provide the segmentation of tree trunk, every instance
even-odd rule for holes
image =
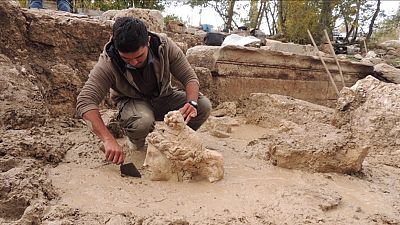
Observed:
[[[264,14],[264,13],[266,6],[266,0],[261,0],[259,11],[257,16],[257,20],[256,29],[259,29],[261,25]]]
[[[320,28],[322,31],[326,29],[329,32],[327,33],[331,33],[332,32],[333,24],[334,26],[332,19],[332,13],[334,6],[334,2],[330,0],[324,0],[322,1],[321,12],[319,21]]]
[[[266,18],[269,34],[269,35],[273,35],[273,32],[271,28],[272,26],[270,23],[268,16],[268,14],[266,10],[266,8],[264,9],[265,11]]]
[[[247,25],[251,28],[255,28],[257,23],[258,18],[260,13],[257,9],[257,6],[258,0],[251,0],[250,3],[249,18],[249,22],[251,22]]]
[[[272,18],[271,30],[270,35],[273,35],[277,34],[278,30],[276,14],[276,11],[278,7],[278,4],[275,2],[274,2],[272,10],[271,7],[270,1],[269,1],[265,10],[266,10],[265,12],[267,20],[268,20],[268,12],[270,12],[271,20]]]
[[[226,27],[230,30],[232,30],[233,13],[234,11],[235,0],[229,0],[228,2],[229,6],[228,10],[227,17]]]
[[[355,29],[358,27],[358,23],[360,11],[361,5],[361,0],[357,0],[356,3],[356,16],[351,26],[351,28],[347,34],[346,35],[345,40],[348,41],[348,39],[353,32],[355,33]],[[354,44],[355,40],[355,36],[356,37],[353,33],[353,38],[351,42],[351,44]]]
[[[334,6],[334,2],[330,0],[323,0],[322,3],[320,16],[319,21],[319,28],[318,35],[319,37],[323,37],[323,30],[327,29],[328,34],[332,33],[333,25],[334,25],[333,22],[332,15]]]
[[[285,13],[283,3],[284,5],[283,0],[278,0],[278,19],[279,27],[281,32],[285,37],[286,33],[286,26],[285,21],[286,23]]]
[[[381,0],[378,0],[377,3],[376,9],[372,18],[369,26],[369,30],[367,36],[366,35],[366,39],[368,42],[371,36],[373,31],[373,27],[376,19],[379,13],[380,9]]]

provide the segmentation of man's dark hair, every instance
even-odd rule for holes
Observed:
[[[137,51],[141,47],[146,46],[148,42],[148,32],[144,22],[138,19],[130,17],[121,17],[116,20],[113,26],[113,43],[115,48],[121,52],[125,53],[129,53]]]

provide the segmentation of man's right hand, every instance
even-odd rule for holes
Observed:
[[[110,161],[115,164],[122,164],[124,161],[124,153],[122,148],[117,142],[115,139],[111,139],[103,142],[105,153],[106,160]]]
[[[124,162],[124,154],[122,149],[113,136],[109,131],[105,125],[101,117],[98,109],[94,109],[86,112],[83,114],[83,118],[92,131],[100,138],[103,143],[104,151],[106,160],[110,161],[116,164],[120,164]]]

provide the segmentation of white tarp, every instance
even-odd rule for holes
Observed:
[[[230,45],[243,46],[256,42],[261,42],[261,40],[253,36],[241,36],[236,34],[232,34],[226,37],[221,45],[222,46]]]

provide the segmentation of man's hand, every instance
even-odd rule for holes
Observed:
[[[183,107],[179,109],[179,110],[183,116],[185,120],[185,124],[187,124],[191,119],[192,118],[197,116],[197,111],[195,107],[188,103],[186,103]]]
[[[103,148],[100,149],[104,152],[107,160],[112,162],[116,164],[120,164],[124,162],[124,154],[122,149],[113,136],[106,127],[101,117],[98,109],[94,109],[86,112],[83,114],[83,118],[86,122],[92,131],[100,138],[103,143]]]
[[[110,139],[103,142],[104,147],[106,160],[110,161],[115,164],[122,164],[124,161],[124,155],[123,151],[121,147],[116,141],[115,139]]]

